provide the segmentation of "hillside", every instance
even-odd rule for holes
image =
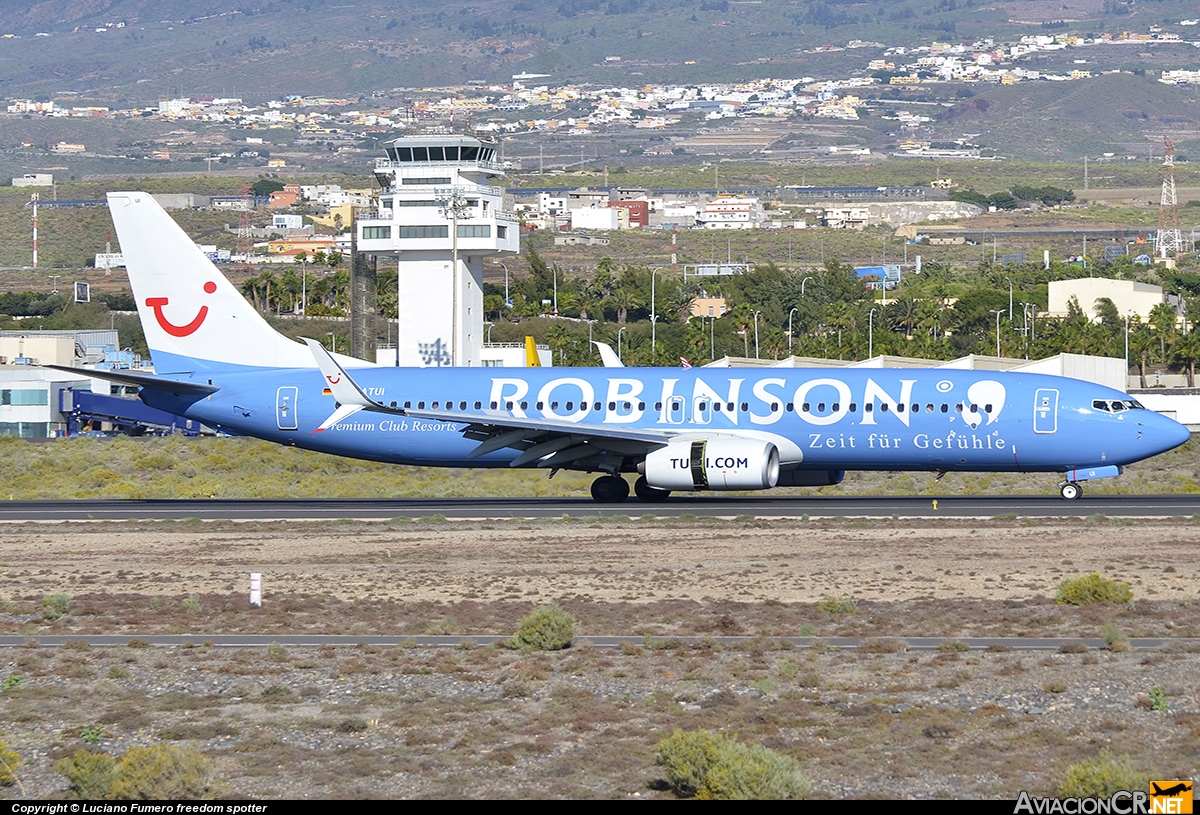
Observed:
[[[953,106],[940,117],[939,128],[950,134],[956,132],[982,133],[976,141],[1004,155],[1049,158],[1099,157],[1106,153],[1147,157],[1152,146],[1161,158],[1163,135],[1170,135],[1176,142],[1178,159],[1184,159],[1188,150],[1200,159],[1200,87],[1167,86],[1147,77],[1125,74],[1109,74],[1084,81],[1064,82],[1024,82],[1011,86],[993,87]]]
[[[150,103],[171,95],[234,95],[257,101],[289,93],[314,93],[353,97],[379,90],[501,80],[521,71],[554,74],[557,80],[604,82],[651,81],[695,82],[731,80],[755,76],[826,76],[882,54],[877,46],[816,53],[814,48],[857,40],[905,46],[1037,33],[1146,31],[1156,23],[1178,30],[1179,19],[1194,15],[1193,3],[1176,0],[1139,4],[1095,0],[990,5],[978,0],[898,0],[889,4],[774,0],[451,0],[443,4],[398,6],[326,0],[272,0],[245,6],[225,0],[85,0],[47,0],[6,14],[5,31],[19,36],[0,41],[0,87],[7,96],[46,96],[68,92],[99,100]]]

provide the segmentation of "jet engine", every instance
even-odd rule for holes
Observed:
[[[710,440],[676,441],[648,454],[641,469],[649,485],[657,489],[682,491],[705,490],[748,490],[767,489],[776,486],[780,472],[779,451],[772,442],[742,439],[714,439]]]

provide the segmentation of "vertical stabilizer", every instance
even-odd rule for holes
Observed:
[[[146,339],[160,373],[226,365],[299,368],[316,366],[309,349],[275,331],[147,192],[114,192],[107,195],[110,209]]]

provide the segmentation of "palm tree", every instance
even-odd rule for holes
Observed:
[[[1197,360],[1200,360],[1200,333],[1194,330],[1174,341],[1171,347],[1172,358],[1176,361],[1186,365],[1188,388],[1195,388],[1195,368]]]

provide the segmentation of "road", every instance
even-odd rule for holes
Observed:
[[[767,517],[895,517],[913,518],[1022,516],[1037,517],[1164,517],[1200,515],[1200,495],[1108,496],[1085,496],[1073,502],[1053,496],[925,496],[751,497],[706,495],[674,497],[662,504],[648,504],[632,499],[620,504],[598,504],[588,499],[555,498],[341,500],[235,500],[231,499],[18,501],[0,502],[0,522],[49,521],[109,521],[191,519],[214,520],[294,520],[419,518],[437,516],[452,520],[523,517],[527,518],[640,516]]]

